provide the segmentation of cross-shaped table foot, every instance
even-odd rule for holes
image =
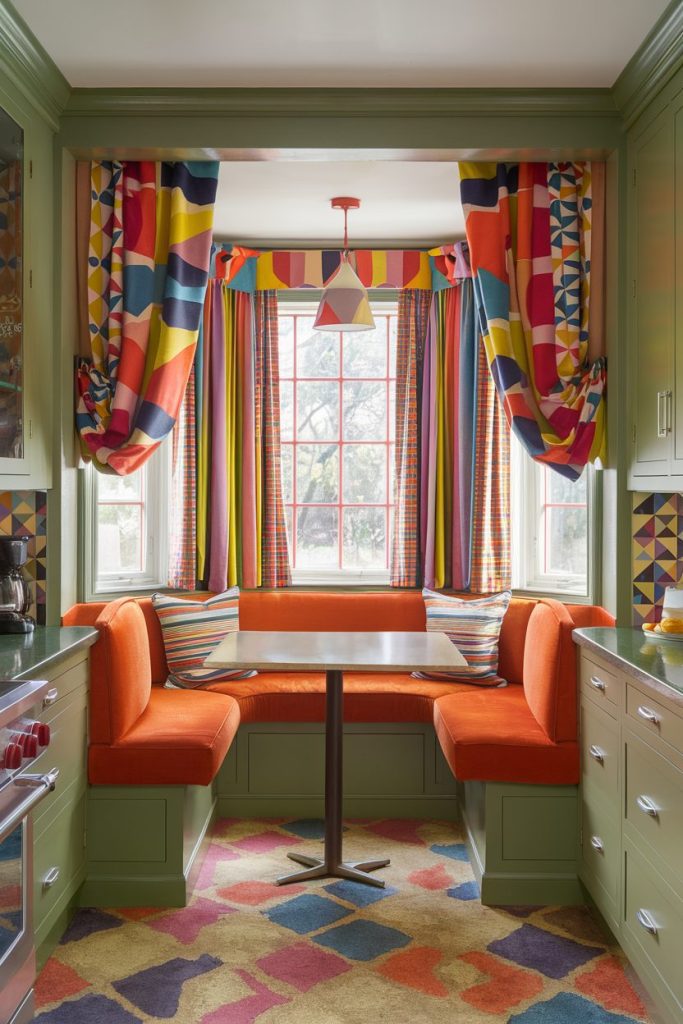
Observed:
[[[320,877],[336,877],[365,883],[381,888],[385,888],[385,881],[367,873],[386,866],[390,863],[389,859],[361,862],[348,862],[328,863],[324,860],[310,857],[296,853],[288,853],[288,857],[304,866],[305,870],[292,873],[278,878],[276,883],[280,885],[314,879]]]

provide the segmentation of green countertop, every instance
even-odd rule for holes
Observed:
[[[683,702],[683,641],[674,641],[658,638],[651,640],[647,638],[641,629],[629,628],[592,627],[573,630],[573,637],[578,644],[592,650],[616,667],[628,671],[638,680],[677,702]]]
[[[66,657],[74,653],[80,648],[94,644],[99,632],[92,627],[85,626],[61,627],[36,627],[33,633],[20,635],[14,634],[0,635],[0,679],[15,679],[39,676],[40,672],[57,659]]]

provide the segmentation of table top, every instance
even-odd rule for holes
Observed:
[[[386,672],[419,670],[433,672],[448,672],[466,664],[465,659],[443,632],[309,632],[238,631],[227,635],[205,662],[206,668],[249,668],[261,670],[308,671],[337,670]]]

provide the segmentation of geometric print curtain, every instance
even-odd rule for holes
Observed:
[[[81,359],[77,374],[78,399],[76,421],[84,457],[101,470],[127,476],[143,464],[173,428],[193,363],[208,273],[219,162],[100,161],[91,163],[89,211],[79,205],[79,215],[90,223],[77,225],[79,238],[88,236],[87,289],[89,352]]]
[[[586,464],[605,455],[605,371],[603,322],[604,198],[605,169],[602,163],[460,164],[461,194],[478,317],[490,369],[509,425],[532,457],[570,479],[577,479]]]

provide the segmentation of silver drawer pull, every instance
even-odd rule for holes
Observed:
[[[46,708],[54,704],[57,700],[59,696],[59,692],[57,688],[52,688],[44,695],[42,703],[43,708]]]
[[[604,845],[602,841],[598,835],[593,835],[590,840],[591,845],[597,852],[602,853],[604,852]]]
[[[658,933],[658,929],[656,924],[650,914],[645,910],[641,908],[636,911],[636,918],[639,924],[650,934],[656,936]]]
[[[596,676],[591,676],[590,681],[591,685],[596,689],[602,692],[606,691],[606,685],[604,681],[600,678]]]
[[[43,889],[49,889],[56,883],[60,875],[60,868],[55,866],[50,869],[43,878],[42,885]]]
[[[637,805],[642,812],[654,818],[659,818],[659,810],[650,798],[644,795],[639,795],[636,799]]]
[[[653,710],[641,704],[637,709],[638,716],[654,725],[660,725],[660,718]]]
[[[604,753],[599,747],[594,744],[592,744],[589,749],[589,754],[594,760],[600,764],[604,764]]]

